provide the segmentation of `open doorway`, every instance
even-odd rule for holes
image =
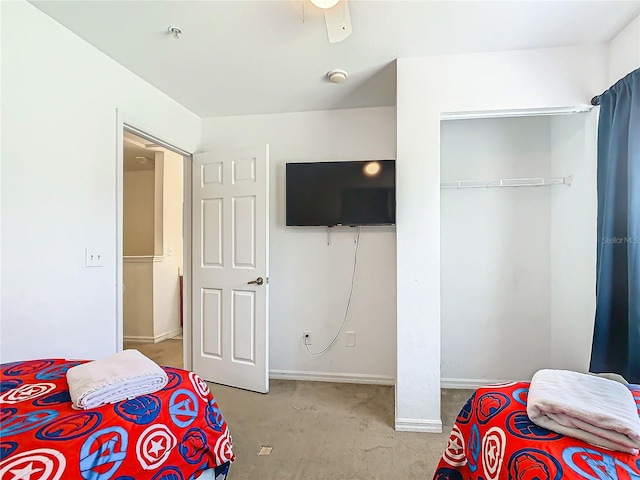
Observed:
[[[177,366],[195,373],[205,380],[264,393],[268,392],[268,274],[269,205],[268,198],[268,144],[193,154],[171,145],[133,126],[117,111],[117,133],[118,157],[116,177],[117,252],[116,273],[116,349],[136,348],[166,366]],[[162,153],[162,179],[171,178],[165,156],[172,151],[182,159],[182,192],[176,206],[182,204],[182,255],[177,255],[165,237],[167,227],[164,214],[158,215],[158,206],[165,203],[155,201],[159,197],[156,180],[160,170],[154,166],[153,242],[147,241],[146,255],[130,255],[152,258],[138,262],[125,260],[125,214],[125,186],[124,157],[125,143],[153,151],[154,164],[159,163],[157,154]],[[129,309],[130,281],[124,271],[128,263],[148,263],[153,273],[158,265],[175,256],[182,258],[184,272],[183,295],[183,341],[177,340],[175,347],[182,347],[182,363],[178,348],[172,349],[169,360],[159,349],[170,346],[169,335],[164,336],[153,328],[145,334],[132,334],[124,311]],[[156,313],[155,300],[166,298],[155,290],[156,283],[152,276],[151,305],[147,301],[146,308]],[[177,265],[173,272],[173,291],[181,291]],[[134,161],[146,162],[144,154],[133,156]],[[132,295],[136,302],[143,295]],[[228,307],[222,308],[223,300]]]
[[[183,319],[184,223],[183,205],[184,193],[184,156],[125,129],[123,136],[123,219],[122,271],[124,288],[123,295],[123,348],[136,348],[160,365],[183,368]]]

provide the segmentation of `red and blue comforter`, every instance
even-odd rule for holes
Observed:
[[[479,388],[461,410],[454,425],[446,448],[435,473],[434,480],[548,480],[570,479],[591,480],[640,480],[640,456],[612,451],[552,432],[532,423],[526,413],[526,406],[529,387],[528,381]],[[640,416],[640,386],[630,385],[630,389],[636,401]]]
[[[169,377],[169,384],[162,391],[86,411],[72,409],[65,372],[71,367],[84,362],[58,359],[41,359],[0,365],[0,480],[132,480],[184,480],[197,478],[203,471],[217,467],[221,479],[234,458],[229,430],[215,400],[206,383],[194,373],[175,368],[163,367]]]

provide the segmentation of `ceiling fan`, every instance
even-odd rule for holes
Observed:
[[[312,4],[324,11],[325,20],[329,43],[336,43],[346,39],[352,32],[352,28],[348,3],[348,0],[310,0]]]

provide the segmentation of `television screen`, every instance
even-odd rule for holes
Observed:
[[[395,160],[378,160],[372,161],[319,162],[311,163],[286,163],[286,226],[320,226],[391,225],[395,224]]]

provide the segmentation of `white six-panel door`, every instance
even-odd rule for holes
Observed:
[[[193,246],[192,253],[193,371],[206,380],[263,393],[268,391],[268,144],[259,147],[202,153],[193,155]]]

